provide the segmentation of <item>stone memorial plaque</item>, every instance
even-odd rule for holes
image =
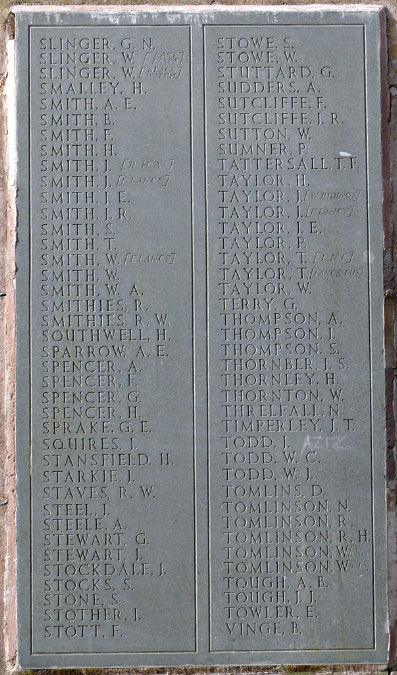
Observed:
[[[384,17],[383,9],[188,8],[54,9],[16,8],[18,157],[17,347],[18,596],[20,661],[25,668],[264,664],[385,664],[387,659],[384,396],[383,374],[381,93]]]

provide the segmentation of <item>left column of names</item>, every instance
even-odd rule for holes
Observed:
[[[142,26],[91,28],[73,27],[35,27],[30,30],[30,59],[40,66],[31,69],[29,93],[30,107],[30,134],[31,422],[32,584],[33,652],[53,653],[95,652],[194,652],[196,647],[195,575],[194,438],[191,175],[190,46],[189,27]],[[180,595],[185,599],[176,612],[171,609]]]

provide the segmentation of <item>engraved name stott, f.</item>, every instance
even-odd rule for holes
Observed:
[[[17,343],[18,602],[20,663],[25,667],[250,664],[379,664],[387,662],[385,542],[382,273],[381,61],[384,13],[378,9],[195,9],[72,10],[16,9],[18,154]]]

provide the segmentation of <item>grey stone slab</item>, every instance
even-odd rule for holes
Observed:
[[[385,531],[382,270],[381,61],[383,9],[210,9],[197,7],[147,11],[17,9],[18,220],[17,325],[18,606],[20,663],[25,667],[274,664],[382,664],[387,662]]]

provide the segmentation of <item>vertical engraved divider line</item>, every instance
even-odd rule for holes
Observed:
[[[28,100],[28,195],[29,202],[28,211],[28,220],[29,272],[28,276],[29,284],[29,319],[28,323],[29,329],[29,391],[29,434],[30,438],[29,457],[29,478],[30,540],[29,544],[30,558],[30,591],[29,595],[30,601],[30,654],[33,654],[33,592],[33,561],[32,552],[33,532],[32,477],[33,459],[32,454],[33,450],[32,427],[32,402],[33,398],[32,393],[32,299],[32,260],[31,239],[32,217],[32,201],[31,178],[32,174],[31,163],[31,133],[32,135],[31,115],[31,24],[28,27],[28,86],[27,90]]]
[[[206,403],[207,411],[207,498],[208,520],[208,531],[207,535],[208,547],[208,651],[211,652],[211,564],[211,520],[210,479],[210,401],[209,378],[209,281],[208,276],[209,272],[208,259],[208,183],[207,160],[207,108],[206,85],[206,38],[205,23],[202,26],[203,72],[203,95],[204,117],[204,174],[205,188],[204,192],[205,196],[205,262],[206,268],[205,272],[206,312],[206,381],[207,399]]]
[[[368,129],[368,101],[367,72],[366,61],[367,57],[366,34],[366,25],[364,24],[362,28],[363,34],[363,42],[364,94],[365,154],[366,199],[367,250],[368,286],[368,338],[369,360],[369,401],[370,413],[369,417],[370,433],[371,502],[371,540],[372,562],[372,592],[373,602],[372,606],[373,622],[373,647],[376,651],[376,595],[375,572],[375,548],[374,535],[375,531],[374,516],[374,457],[373,450],[374,446],[373,437],[373,414],[372,371],[373,367],[372,358],[372,339],[371,306],[372,295],[371,288],[371,255],[370,250],[371,244],[370,227],[369,194]]]
[[[191,239],[192,312],[192,404],[193,466],[193,487],[194,529],[193,536],[194,540],[193,544],[194,550],[194,616],[195,650],[196,654],[198,650],[198,583],[197,572],[198,568],[197,561],[197,465],[197,437],[196,426],[197,422],[196,407],[196,381],[195,377],[196,371],[195,363],[196,359],[196,347],[195,332],[196,328],[195,313],[195,286],[194,263],[195,259],[194,238],[194,189],[193,136],[193,93],[192,80],[193,76],[192,67],[193,60],[192,45],[192,26],[189,24],[189,57],[190,61],[189,68],[189,94],[190,116],[190,156],[191,178],[190,183]]]

